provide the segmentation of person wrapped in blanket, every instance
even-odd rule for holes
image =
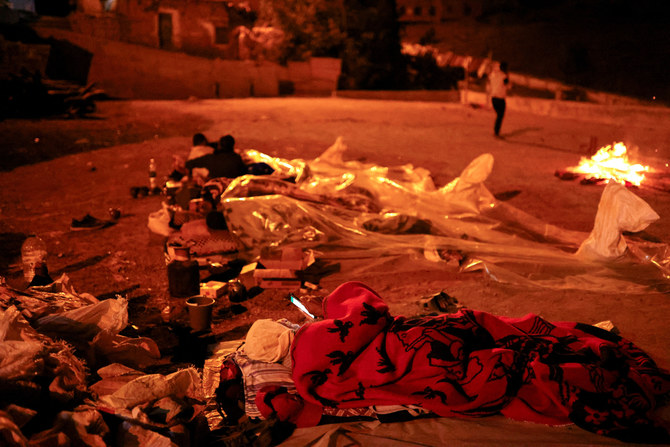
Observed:
[[[282,371],[274,380],[254,381],[253,374],[245,375],[246,403],[256,417],[277,418],[299,428],[328,421],[326,415],[378,416],[374,408],[400,405],[423,410],[413,414],[447,417],[478,417],[501,414],[511,419],[553,425],[574,424],[589,431],[628,442],[670,443],[669,421],[655,420],[655,410],[668,403],[670,396],[670,374],[630,341],[598,327],[574,322],[550,322],[532,314],[521,318],[498,317],[487,313],[464,308],[455,313],[409,319],[390,315],[388,305],[371,289],[360,282],[348,282],[341,285],[323,300],[323,318],[297,327],[287,322],[258,321],[249,331],[239,367],[243,371],[255,362],[274,365],[274,371]]]
[[[319,405],[307,403],[298,395],[292,377],[290,349],[296,333],[301,327],[284,319],[277,321],[262,319],[255,322],[248,331],[244,345],[238,350],[224,360],[221,367],[219,385],[216,391],[216,401],[229,424],[235,424],[245,413],[251,420],[274,419],[273,434],[278,441],[288,436],[297,427],[308,427],[323,423],[332,423],[343,420],[378,419],[385,422],[405,420],[430,414],[419,407],[395,405],[353,408],[325,408]]]

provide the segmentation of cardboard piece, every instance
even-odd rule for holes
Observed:
[[[241,271],[237,277],[237,280],[241,282],[248,291],[257,285],[257,281],[254,275],[255,270],[260,267],[258,262],[253,262],[242,267]]]
[[[200,283],[200,295],[210,298],[217,299],[225,294],[225,287],[227,283],[218,281],[209,281],[206,283]]]
[[[261,256],[260,263],[267,269],[277,269],[300,270],[306,267],[305,262],[306,260],[301,248],[284,248],[280,255],[274,254],[262,254]]]
[[[301,248],[290,247],[282,249],[281,253],[262,253],[259,262],[255,267],[253,274],[254,279],[259,287],[264,288],[287,288],[298,289],[301,285],[301,281],[298,276],[298,272],[304,269],[315,260],[312,250],[304,253]]]

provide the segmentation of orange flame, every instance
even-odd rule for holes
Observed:
[[[628,158],[627,149],[624,143],[619,142],[601,148],[589,159],[585,157],[581,158],[579,166],[567,169],[571,172],[586,174],[586,178],[591,178],[604,179],[608,182],[612,180],[625,185],[628,184],[639,186],[645,178],[645,172],[650,172],[651,168],[640,164],[630,164]]]

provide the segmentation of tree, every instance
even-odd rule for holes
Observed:
[[[406,62],[401,53],[401,48],[396,4],[395,0],[343,0],[344,9],[346,13],[345,28],[346,36],[344,48],[342,55],[342,74],[339,87],[345,89],[401,89],[407,87],[407,73]]]
[[[343,26],[343,12],[341,0],[261,0],[259,20],[263,24],[281,29],[284,33],[283,62],[290,60],[304,60],[310,57],[339,57],[345,36]]]
[[[357,89],[396,89],[405,88],[407,83],[407,73],[405,60],[401,54],[401,49],[395,0],[262,0],[259,15],[259,23],[280,28],[285,34],[282,61],[291,60],[304,60],[310,57],[338,57],[342,59],[342,73],[340,81],[340,88]]]

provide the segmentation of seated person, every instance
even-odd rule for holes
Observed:
[[[186,160],[190,160],[214,153],[215,146],[210,145],[205,135],[201,133],[197,133],[193,135],[192,141],[193,145]]]
[[[186,160],[190,160],[214,153],[214,146],[209,143],[205,135],[201,133],[195,133],[192,138],[192,146]],[[168,177],[172,182],[178,182],[184,179],[188,176],[189,172],[185,165],[185,161],[183,155],[173,155],[173,160],[172,171]]]
[[[195,158],[187,161],[185,165],[188,170],[192,171],[196,168],[204,168],[208,170],[208,179],[222,177],[233,178],[247,174],[247,168],[240,155],[234,151],[235,139],[230,135],[221,137],[217,148],[214,153]]]

